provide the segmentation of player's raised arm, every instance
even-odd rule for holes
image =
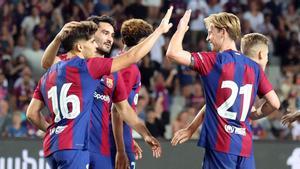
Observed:
[[[162,20],[160,24],[155,30],[153,33],[140,43],[133,47],[129,50],[113,60],[111,71],[111,72],[115,72],[129,66],[134,63],[136,63],[148,53],[151,49],[160,36],[164,33],[167,33],[172,26],[172,25],[173,24],[169,23],[173,9],[173,7],[170,7],[167,12],[165,16]]]
[[[115,104],[117,110],[121,115],[122,119],[131,127],[136,130],[139,134],[141,134],[147,144],[150,145],[153,153],[153,156],[157,158],[160,157],[161,153],[161,148],[160,144],[151,134],[144,124],[138,117],[132,108],[129,104],[127,100],[125,100]]]
[[[186,32],[189,28],[188,24],[190,19],[191,14],[191,10],[187,10],[184,15],[181,19],[177,27],[177,29],[173,36],[172,37],[169,44],[166,55],[169,59],[173,61],[183,65],[190,66],[191,64],[191,57],[192,59],[190,52],[183,50],[182,43],[184,36]]]
[[[174,135],[174,136],[171,141],[171,144],[174,146],[176,146],[178,143],[181,144],[185,142],[190,139],[197,129],[200,126],[204,119],[204,115],[206,107],[206,105],[204,105],[193,120],[189,125],[189,126],[176,132]]]
[[[57,54],[62,41],[64,39],[68,36],[71,31],[79,25],[80,25],[80,22],[72,21],[73,22],[66,23],[59,33],[58,33],[52,41],[47,47],[42,57],[41,64],[41,65],[44,69],[48,69],[50,67],[60,59],[56,57]]]

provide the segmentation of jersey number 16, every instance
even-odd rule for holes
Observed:
[[[79,97],[73,94],[67,96],[67,94],[72,84],[73,83],[64,83],[62,87],[59,96],[59,105],[58,105],[57,86],[53,86],[48,92],[48,98],[51,99],[52,103],[53,113],[54,111],[55,117],[54,122],[56,123],[60,121],[62,116],[63,119],[73,119],[77,117],[80,113],[80,101]],[[70,112],[69,113],[68,104],[71,104],[72,106],[72,111]],[[59,109],[60,106],[60,111]]]

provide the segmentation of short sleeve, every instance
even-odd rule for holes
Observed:
[[[116,81],[117,79],[116,85],[112,98],[113,102],[116,103],[127,99],[127,94],[124,81],[123,82],[123,78],[120,73],[117,73],[117,76]]]
[[[127,91],[127,94],[129,94],[134,86],[136,82],[138,75],[139,71],[137,67],[135,66],[137,65],[131,65],[131,66],[127,68],[122,70],[121,73],[122,77],[124,81],[125,86]]]
[[[193,66],[192,68],[196,71],[200,73],[200,75],[207,75],[213,68],[216,62],[216,57],[217,53],[215,52],[194,52],[190,54],[192,55],[191,56],[194,61]]]
[[[33,96],[33,98],[37,99],[41,101],[44,101],[43,98],[41,91],[41,80],[40,80],[37,86],[34,91]]]
[[[87,60],[87,67],[88,71],[93,78],[95,79],[99,79],[104,75],[109,75],[111,73],[112,61],[114,59],[110,58],[104,58],[94,57],[96,58],[91,58]]]
[[[267,78],[263,70],[260,67],[260,76],[258,90],[258,95],[260,98],[267,94],[268,93],[272,90],[273,90],[272,84],[270,82]]]

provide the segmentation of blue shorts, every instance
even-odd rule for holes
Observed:
[[[51,154],[50,156],[46,157],[46,160],[49,165],[51,169],[58,169],[56,168],[63,169],[88,169],[89,167],[89,152],[86,150],[60,150],[62,151],[57,151]]]
[[[90,153],[90,169],[113,169],[112,165],[112,161],[111,156],[105,156],[99,153],[91,152]]]
[[[250,157],[246,157],[229,154],[212,150],[208,149],[206,149],[202,168],[205,169],[255,169],[255,162],[253,152]]]
[[[129,162],[130,166],[130,169],[136,169],[136,161],[135,163],[136,159],[135,161],[135,156],[133,152],[126,152]],[[116,152],[114,151],[111,152],[112,158],[112,165],[114,169],[115,167],[115,162]]]

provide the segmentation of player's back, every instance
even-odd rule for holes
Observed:
[[[68,60],[59,62],[48,69],[48,70],[41,79],[39,84],[41,93],[44,101],[50,112],[51,112],[52,122],[47,131],[44,141],[44,145],[45,157],[58,150],[75,149],[87,149],[90,112],[93,100],[92,95],[96,88],[97,80],[91,74],[91,69],[86,60],[76,56]],[[102,68],[106,70],[98,74],[97,75],[110,73],[109,72],[106,66]]]
[[[200,139],[198,144],[204,147],[227,153],[244,156],[249,156],[252,151],[252,133],[249,121],[248,116],[257,94],[262,96],[272,89],[262,70],[258,64],[242,54],[232,50],[228,50],[220,53],[210,52],[194,53],[196,68],[200,72],[206,97],[206,111],[204,123],[201,133]],[[266,86],[262,86],[263,82]]]

